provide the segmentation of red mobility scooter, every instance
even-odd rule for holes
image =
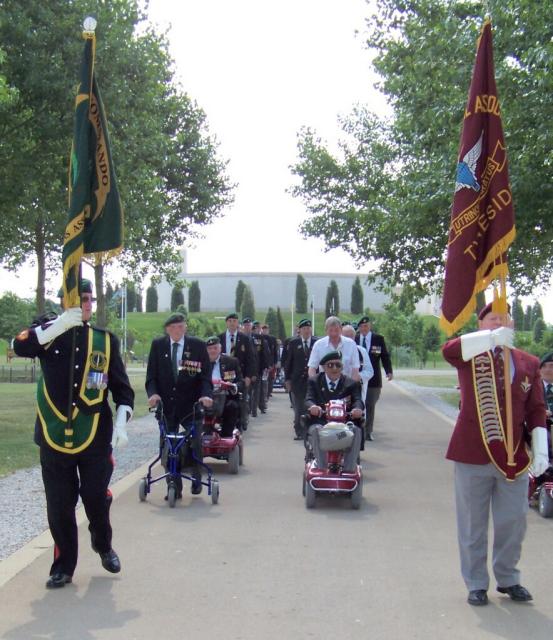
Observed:
[[[231,474],[237,474],[243,462],[243,441],[241,432],[237,426],[233,429],[232,436],[228,437],[221,436],[221,420],[227,395],[231,394],[239,400],[239,395],[236,384],[223,381],[214,381],[213,405],[210,409],[204,410],[202,444],[203,456],[228,461],[228,469]]]
[[[352,446],[355,435],[355,429],[359,428],[350,420],[351,416],[347,413],[345,399],[330,400],[325,406],[323,413],[328,422],[319,430],[319,448],[326,453],[326,464],[324,468],[318,468],[313,455],[312,445],[307,430],[306,435],[306,446],[307,452],[302,484],[306,507],[315,508],[317,494],[345,495],[349,498],[352,509],[359,509],[361,505],[363,486],[362,470],[358,459],[354,473],[343,471],[344,453]]]

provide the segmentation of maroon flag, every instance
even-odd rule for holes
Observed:
[[[514,211],[508,175],[508,166],[494,72],[491,21],[485,20],[478,42],[476,59],[464,117],[448,241],[448,249],[440,325],[449,336],[457,331],[469,320],[476,306],[476,294],[484,290],[496,278],[505,278],[507,274],[506,251],[515,238]]]

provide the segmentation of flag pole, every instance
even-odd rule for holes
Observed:
[[[514,454],[514,440],[513,423],[512,400],[511,377],[511,351],[508,346],[503,345],[503,355],[505,399],[506,431],[507,465],[511,467],[515,467]],[[507,306],[506,283],[506,279],[505,275],[501,275],[499,279],[500,285],[500,298],[502,306],[503,326],[510,326],[510,320]]]

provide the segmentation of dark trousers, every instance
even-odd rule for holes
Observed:
[[[239,426],[240,416],[240,405],[238,400],[232,399],[227,399],[224,407],[223,414],[221,418],[221,437],[231,437],[235,428]]]
[[[257,410],[259,405],[260,391],[262,383],[260,376],[257,376],[255,381],[251,383],[250,390],[250,412],[253,417],[257,416]]]
[[[244,388],[241,401],[240,402],[240,427],[244,432],[247,428],[249,420],[250,406],[250,402],[251,386],[246,388]]]
[[[111,550],[112,532],[109,517],[111,498],[108,488],[113,470],[113,460],[111,454],[111,448],[76,454],[69,454],[58,452],[45,445],[40,450],[42,474],[46,497],[49,528],[55,543],[54,560],[50,570],[50,575],[59,571],[72,577],[76,566],[78,554],[78,533],[75,514],[75,509],[80,494],[89,523],[89,529],[94,546],[101,553]]]
[[[380,396],[381,392],[381,387],[372,387],[368,386],[367,393],[365,401],[365,437],[366,437],[373,432],[373,427],[375,410],[375,406]]]
[[[268,393],[268,379],[264,380],[262,379],[260,383],[259,398],[258,406],[261,411],[266,411],[267,407]]]
[[[305,401],[305,397],[307,389],[307,384],[298,383],[293,386],[291,390],[292,402],[294,413],[294,430],[297,436],[304,436],[304,426],[302,425],[301,416],[306,413]]]

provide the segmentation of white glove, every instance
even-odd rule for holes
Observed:
[[[529,471],[536,477],[541,475],[549,468],[548,444],[547,430],[543,427],[536,427],[531,431],[532,439],[532,446],[533,460]]]
[[[469,361],[477,355],[493,348],[492,332],[489,330],[483,330],[461,335],[461,347],[462,357],[464,361]]]
[[[131,407],[127,405],[120,405],[117,409],[111,445],[113,449],[114,447],[124,448],[128,443],[128,437],[126,429],[126,425],[133,415],[133,411]]]
[[[74,327],[83,325],[82,318],[82,309],[79,307],[72,307],[55,319],[50,325],[43,329],[40,327],[35,328],[35,331],[39,344],[44,345],[66,332],[68,330]]]
[[[501,327],[492,331],[491,335],[493,343],[493,348],[500,346],[505,346],[509,348],[513,348],[514,344],[514,329],[507,327]]]

